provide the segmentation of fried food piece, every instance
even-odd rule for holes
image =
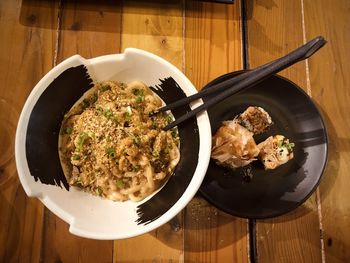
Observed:
[[[247,129],[255,134],[259,134],[265,131],[273,124],[272,120],[270,116],[263,108],[256,106],[250,106],[242,113],[238,115],[235,119],[238,123]]]
[[[263,162],[265,169],[275,169],[281,165],[286,163],[294,157],[293,151],[294,143],[290,143],[289,140],[282,135],[269,136],[265,141],[264,141],[257,145],[260,151],[259,154],[259,159]]]
[[[250,163],[255,160],[259,152],[259,150],[253,138],[253,133],[249,131],[245,128],[234,121],[225,121],[213,137],[212,140],[212,144],[213,144],[211,157],[215,160],[218,165],[220,165],[232,168],[236,168],[248,165]]]

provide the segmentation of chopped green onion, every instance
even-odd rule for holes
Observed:
[[[107,119],[110,119],[116,122],[118,122],[117,116],[116,118],[113,113],[110,109],[104,109],[100,107],[98,107],[97,110],[100,115],[104,115]]]
[[[83,99],[83,100],[80,104],[80,106],[84,109],[88,108],[90,105],[90,101],[87,99]]]
[[[137,96],[136,99],[136,103],[142,103],[144,100],[144,96]]]
[[[127,105],[126,110],[124,113],[124,116],[126,120],[130,120],[130,119],[132,115],[132,109],[129,105],[128,107]]]
[[[130,136],[133,140],[134,144],[138,145],[138,147],[141,143],[141,139],[139,135],[136,135],[130,132],[126,132],[128,136]]]
[[[287,148],[288,151],[292,151],[293,149],[294,146],[295,148],[295,144],[293,143],[290,143],[282,145]]]
[[[280,139],[277,144],[278,148],[282,147],[283,143],[282,139],[281,141]]]
[[[79,177],[77,177],[76,182],[77,185],[82,186],[81,178]]]
[[[60,131],[61,136],[62,135],[67,134],[71,134],[72,132],[72,128],[70,127],[62,127]]]
[[[133,93],[136,97],[136,101],[137,103],[141,103],[143,102],[145,97],[144,95],[144,91],[141,89],[133,89],[132,93],[133,91]]]
[[[159,151],[157,150],[153,150],[152,154],[154,157],[158,157],[159,155]]]
[[[72,128],[70,127],[66,127],[64,131],[66,135],[67,134],[71,134],[72,132]]]
[[[97,110],[100,115],[102,115],[104,112],[103,108],[99,107],[97,107]]]
[[[115,158],[116,157],[116,153],[114,148],[109,147],[108,149],[107,147],[105,151],[108,156],[108,157]]]
[[[152,120],[152,127],[153,129],[157,129],[158,127],[158,126],[157,122],[153,119]]]
[[[77,147],[78,151],[82,150],[82,148],[85,143],[89,137],[89,135],[85,132],[83,132],[79,134],[78,140],[77,145],[78,143]]]
[[[119,178],[116,182],[116,186],[121,189],[124,188],[124,182],[120,179]]]
[[[165,116],[165,119],[168,124],[172,122],[174,120],[172,115],[170,114],[169,114]]]
[[[78,154],[73,154],[72,157],[73,160],[80,160],[81,158],[82,157]]]
[[[126,111],[127,115],[130,116],[132,115],[132,110],[130,106],[127,106]]]
[[[101,187],[98,186],[95,191],[96,191],[96,193],[97,195],[102,196],[103,192],[102,188],[101,190]]]
[[[136,88],[132,90],[132,91],[135,96],[142,95],[144,94],[144,91]]]
[[[113,116],[113,114],[111,110],[110,109],[106,109],[104,112],[104,116],[108,119],[111,119]]]
[[[91,138],[95,138],[96,137],[94,132],[89,131],[88,133],[87,131],[88,136]]]
[[[142,168],[141,167],[140,165],[137,165],[133,166],[133,171],[137,172],[138,171]]]
[[[175,127],[171,129],[171,133],[172,137],[176,139],[177,137],[178,139],[178,129]]]
[[[91,96],[90,101],[90,103],[93,104],[97,101],[98,98],[96,93],[95,93]]]
[[[133,140],[134,144],[135,144],[139,146],[141,142],[141,140],[139,136],[138,135],[134,135],[133,138]]]
[[[106,84],[107,85],[103,85],[101,88],[101,91],[104,92],[111,89],[110,85]]]

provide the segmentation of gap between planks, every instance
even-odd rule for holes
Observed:
[[[321,257],[322,263],[326,263],[325,256],[325,252],[323,234],[322,214],[321,199],[319,188],[320,187],[317,187],[316,192],[316,200],[318,216],[319,221],[320,235],[321,253]],[[303,44],[307,44],[305,43],[307,42],[306,35],[305,16],[304,1],[305,0],[300,0],[301,8],[302,25],[303,39]],[[305,62],[306,71],[307,91],[308,95],[312,98],[312,94],[310,76],[309,63],[309,59],[306,59]]]

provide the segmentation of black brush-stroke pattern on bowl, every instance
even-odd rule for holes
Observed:
[[[64,116],[70,109],[75,102],[89,89],[93,86],[92,80],[88,74],[87,69],[83,64],[79,66],[72,67],[61,73],[43,92],[36,103],[30,115],[26,137],[26,155],[29,169],[31,174],[37,182],[39,179],[41,183],[46,184],[59,186],[63,185],[69,191],[69,185],[64,175],[60,162],[58,151],[58,139],[60,127]]]
[[[224,120],[231,120],[238,114],[242,112],[249,106],[261,106],[271,115],[274,125],[266,132],[253,138],[259,143],[272,135],[280,134],[285,136],[295,143],[294,159],[274,170],[265,170],[262,164],[258,161],[252,162],[251,169],[253,177],[248,183],[245,179],[243,169],[232,170],[219,166],[211,159],[204,181],[199,189],[207,200],[222,210],[233,215],[245,218],[268,218],[281,215],[294,209],[305,201],[317,187],[325,167],[327,159],[327,135],[324,123],[317,108],[307,94],[299,87],[287,79],[275,75],[254,86],[228,98],[219,104],[208,110],[213,136]],[[206,87],[240,73],[236,72],[222,76],[210,83]]]
[[[69,192],[69,185],[64,175],[60,162],[58,151],[58,140],[60,127],[64,116],[82,95],[93,86],[93,82],[84,65],[70,68],[61,73],[43,92],[36,103],[30,116],[28,126],[26,138],[26,154],[29,170],[35,181],[39,181],[44,184],[55,185],[60,187],[63,185]],[[180,148],[181,157],[174,173],[163,188],[155,195],[147,201],[138,206],[136,211],[138,215],[137,224],[147,224],[155,220],[165,213],[175,204],[185,191],[188,186],[197,167],[199,152],[199,138],[197,121],[192,119],[179,126]],[[177,100],[186,96],[173,77],[161,79],[159,86],[150,88],[167,103]],[[189,106],[173,110],[173,114],[176,118],[191,110]]]
[[[199,140],[198,127],[196,119],[192,119],[185,122],[178,126],[180,141],[180,160],[172,176],[171,176],[166,184],[159,192],[146,202],[137,207],[137,211],[139,218],[137,221],[138,225],[142,223],[147,224],[157,219],[165,213],[178,201],[185,191],[188,186],[197,167],[199,154]],[[168,104],[187,96],[172,77],[160,81],[160,85],[151,89]],[[184,106],[171,111],[176,119],[192,109],[188,106]]]

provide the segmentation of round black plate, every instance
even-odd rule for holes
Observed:
[[[254,137],[257,144],[272,135],[280,134],[285,136],[295,143],[294,154],[294,159],[274,170],[265,170],[262,164],[258,161],[253,162],[251,166],[252,180],[246,180],[243,169],[232,170],[218,166],[212,159],[204,180],[199,190],[209,202],[226,212],[233,215],[246,218],[268,218],[278,216],[290,211],[304,202],[316,188],[319,182],[327,161],[327,135],[324,123],[316,106],[307,94],[295,84],[285,78],[275,75],[254,86],[228,98],[208,110],[213,135],[217,130],[223,121],[232,119],[238,114],[242,112],[249,106],[261,106],[271,115],[274,124],[267,132]],[[241,72],[234,72],[220,77],[209,83],[206,87],[226,79]]]

